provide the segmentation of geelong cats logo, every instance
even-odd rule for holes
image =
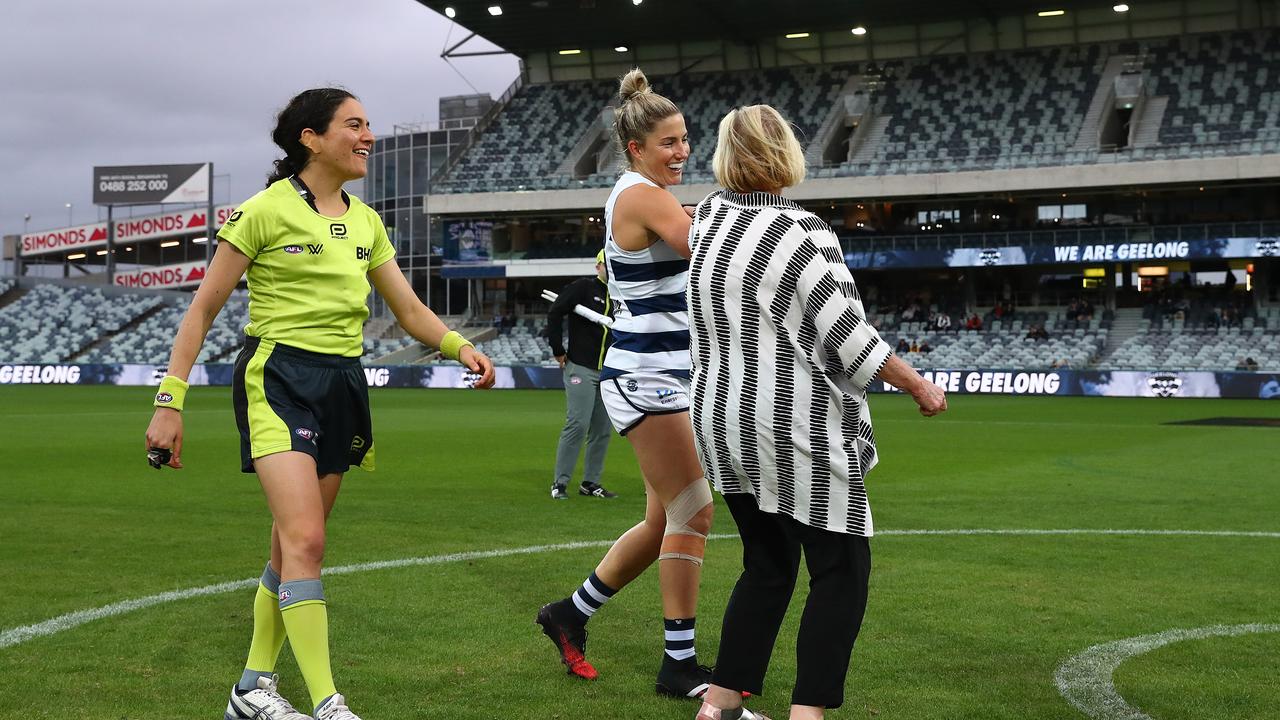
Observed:
[[[1255,245],[1255,255],[1262,257],[1274,257],[1280,255],[1280,240],[1273,238],[1265,238],[1257,241]]]
[[[1184,380],[1176,374],[1164,373],[1158,373],[1148,377],[1147,382],[1154,396],[1165,398],[1174,397],[1179,394]]]
[[[980,259],[983,265],[988,266],[999,265],[1001,258],[1001,251],[997,248],[985,248],[981,250]]]

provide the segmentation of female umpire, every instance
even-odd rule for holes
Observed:
[[[221,229],[214,259],[180,326],[146,435],[147,448],[172,450],[168,465],[180,469],[183,434],[182,409],[188,376],[210,326],[242,275],[247,274],[250,302],[246,342],[236,361],[233,391],[235,414],[241,437],[242,472],[256,472],[273,516],[269,558],[254,602],[254,631],[244,674],[230,694],[225,719],[305,720],[310,717],[295,710],[278,692],[273,669],[286,636],[309,690],[316,720],[358,720],[335,687],[330,668],[326,606],[320,580],[326,525],[345,473],[353,464],[372,471],[374,455],[366,382],[359,362],[370,281],[411,336],[481,375],[475,387],[490,388],[494,377],[491,361],[420,302],[394,262],[395,253],[378,214],[341,188],[346,182],[363,177],[374,138],[360,102],[346,90],[322,87],[297,94],[280,114],[271,139],[284,150],[265,189],[242,204]]]

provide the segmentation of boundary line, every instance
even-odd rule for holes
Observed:
[[[193,588],[176,590],[125,600],[94,608],[67,613],[38,623],[0,630],[0,650],[69,630],[97,620],[118,616],[178,600],[213,595],[255,587],[259,579],[256,577]],[[1280,538],[1280,532],[1212,530],[1092,529],[909,529],[880,531],[877,536],[1048,536],[1072,535],[1081,536],[1195,536]],[[610,546],[614,539],[539,545],[377,561],[325,568],[321,575],[341,575],[377,570],[442,564],[475,560],[537,554],[548,552]],[[710,534],[709,540],[737,539],[736,534]]]

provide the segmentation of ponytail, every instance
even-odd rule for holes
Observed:
[[[322,135],[332,121],[338,107],[348,99],[355,99],[354,94],[339,88],[317,88],[304,91],[293,98],[277,117],[277,124],[272,133],[272,141],[285,152],[285,157],[274,160],[274,170],[268,175],[267,186],[301,172],[310,160],[310,152],[300,141],[301,133],[308,128]]]

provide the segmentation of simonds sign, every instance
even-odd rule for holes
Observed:
[[[115,273],[114,285],[125,287],[151,289],[174,288],[198,285],[205,276],[206,267],[204,259],[175,265],[140,268],[136,270]]]
[[[207,211],[203,209],[172,212],[117,220],[115,242],[120,243],[134,243],[167,237],[198,233],[205,230]],[[31,233],[21,236],[21,247],[23,256],[30,256],[105,245],[107,237],[107,224],[102,222],[89,225]],[[221,227],[235,210],[236,205],[226,205],[215,208],[215,227]]]

